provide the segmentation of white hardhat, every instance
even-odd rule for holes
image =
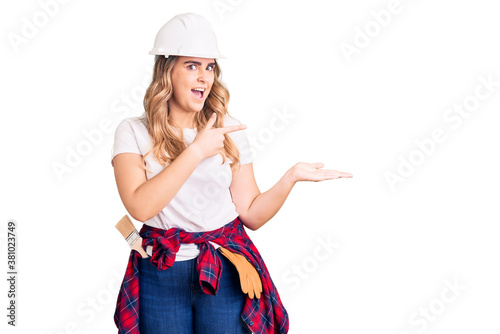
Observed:
[[[155,39],[154,48],[148,53],[152,55],[164,55],[167,59],[169,55],[187,56],[205,58],[226,58],[219,53],[215,34],[209,22],[203,16],[192,13],[186,13],[177,15],[168,21],[159,31]]]

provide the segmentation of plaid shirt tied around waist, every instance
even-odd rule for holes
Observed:
[[[260,276],[263,290],[260,299],[252,299],[247,295],[241,315],[242,319],[255,334],[270,334],[287,333],[289,329],[289,321],[288,316],[266,266],[260,254],[244,229],[238,215],[234,220],[222,227],[213,231],[190,233],[178,228],[173,228],[166,230],[152,227],[144,224],[139,232],[143,240],[142,245],[144,249],[149,245],[153,246],[150,262],[161,270],[169,269],[175,263],[175,257],[181,243],[195,243],[199,245],[200,251],[196,264],[196,268],[199,273],[201,287],[204,293],[215,295],[217,291],[222,265],[213,246],[207,241],[211,241],[226,248],[232,252],[243,255],[256,269]],[[140,334],[139,329],[139,261],[142,257],[136,250],[131,250],[125,275],[118,295],[114,318],[119,334]]]

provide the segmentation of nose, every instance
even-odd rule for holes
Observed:
[[[203,83],[207,82],[208,75],[205,70],[202,69],[201,68],[198,76],[198,80],[201,82],[205,82]]]

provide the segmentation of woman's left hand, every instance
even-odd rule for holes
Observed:
[[[316,182],[330,179],[347,178],[352,178],[353,174],[334,170],[321,169],[324,165],[322,162],[312,163],[299,162],[290,169],[291,173],[293,177],[294,181],[312,181]]]

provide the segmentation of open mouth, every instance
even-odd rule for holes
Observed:
[[[194,88],[196,89],[192,89],[191,91],[197,100],[202,100],[205,92],[205,89],[203,88]]]

